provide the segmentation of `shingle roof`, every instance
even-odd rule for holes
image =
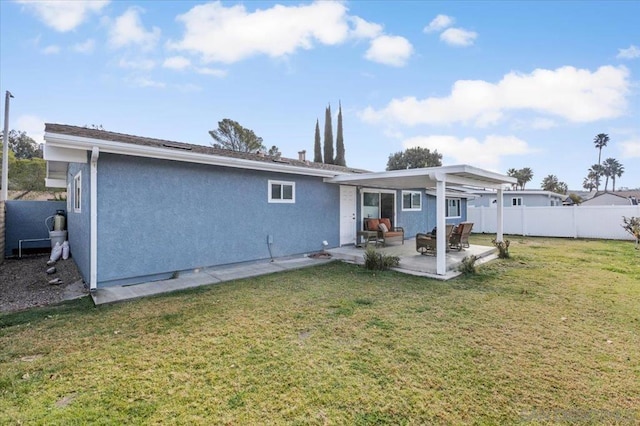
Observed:
[[[181,142],[137,136],[90,128],[69,125],[49,123],[45,123],[45,132],[92,139],[160,148],[171,150],[184,150],[197,153],[215,156],[222,156],[247,160],[280,164],[284,166],[289,165],[297,167],[302,167],[340,172],[345,173],[364,173],[369,172],[366,170],[334,165],[281,157],[277,158],[263,154],[244,152],[240,152],[201,145],[190,144]]]

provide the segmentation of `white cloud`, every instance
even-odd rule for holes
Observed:
[[[110,2],[107,0],[68,0],[46,1],[18,0],[18,3],[22,4],[29,10],[35,13],[38,18],[46,25],[60,32],[66,32],[74,29],[81,25],[92,13],[98,13]]]
[[[369,39],[374,38],[378,36],[382,33],[383,27],[378,24],[369,22],[357,16],[349,17],[349,19],[355,27],[351,32],[354,37],[359,38],[364,38]]]
[[[413,52],[413,48],[410,42],[403,37],[397,36],[390,36],[384,35],[376,38],[372,41],[370,47],[365,54],[365,58],[371,61],[398,67],[404,66]]]
[[[50,45],[42,49],[42,53],[48,55],[54,54],[58,54],[60,51],[61,50],[59,46],[55,45]]]
[[[535,118],[531,123],[531,128],[535,129],[539,129],[543,130],[552,128],[557,126],[556,122],[550,119],[544,118]]]
[[[113,47],[118,48],[130,45],[137,45],[144,49],[150,49],[154,47],[160,38],[160,28],[154,27],[148,31],[144,28],[139,15],[143,10],[137,7],[130,7],[127,11],[116,19],[109,32],[109,44]]]
[[[196,67],[195,70],[198,74],[214,76],[215,77],[224,77],[227,75],[227,71],[223,70],[204,67]]]
[[[39,144],[44,143],[44,120],[38,116],[30,115],[20,115],[16,120],[15,128],[21,131],[23,131],[36,142]]]
[[[166,59],[163,63],[163,67],[176,70],[183,70],[191,66],[191,62],[189,59],[182,56],[174,56]]]
[[[622,158],[640,158],[640,137],[636,137],[620,143],[622,150]]]
[[[443,14],[439,14],[430,22],[431,23],[422,30],[426,33],[440,31],[450,26],[455,22],[454,18]]]
[[[494,169],[498,167],[503,156],[525,155],[534,152],[526,142],[514,136],[487,135],[482,141],[472,137],[461,138],[445,135],[433,135],[431,136],[420,136],[407,139],[403,143],[404,148],[421,147],[436,150],[442,154],[448,164],[468,164],[480,167]]]
[[[422,99],[411,97],[391,100],[387,106],[379,110],[368,107],[359,114],[361,119],[367,122],[394,121],[407,125],[427,124],[436,125],[445,125],[455,123],[474,124],[479,127],[495,124],[503,119],[506,113],[516,111],[527,111],[545,114],[562,118],[572,122],[588,122],[620,116],[625,112],[630,85],[628,68],[623,67],[603,66],[594,72],[567,66],[555,70],[537,69],[528,74],[512,72],[504,76],[502,80],[495,84],[480,80],[460,80],[454,83],[450,95],[441,98],[433,97]]]
[[[87,39],[86,41],[82,43],[78,43],[73,46],[73,50],[79,53],[90,53],[94,51],[95,47],[95,41],[92,39]]]
[[[134,86],[145,88],[151,87],[152,88],[165,88],[166,84],[163,82],[156,81],[148,78],[142,77],[140,77],[129,81]]]
[[[625,49],[618,49],[619,51],[618,55],[616,56],[617,58],[626,59],[635,59],[640,57],[640,48],[632,44],[629,48]]]
[[[464,47],[472,45],[477,37],[477,33],[460,28],[448,28],[440,35],[440,39],[449,45],[458,46]]]
[[[140,70],[145,70],[147,71],[153,69],[156,65],[153,60],[145,59],[140,59],[128,60],[122,57],[119,62],[119,66],[122,68]]]
[[[348,9],[343,2],[316,1],[305,5],[276,5],[267,9],[260,9],[250,12],[241,4],[225,7],[219,0],[208,4],[197,5],[184,14],[180,15],[175,19],[184,24],[185,32],[182,39],[168,41],[167,48],[199,54],[204,62],[234,63],[253,56],[264,55],[274,58],[286,57],[300,50],[308,50],[317,45],[338,45],[354,39],[374,39],[366,57],[377,62],[398,66],[406,60],[409,43],[406,39],[389,36],[382,36],[383,29],[381,25],[367,21],[359,17],[347,15]]]

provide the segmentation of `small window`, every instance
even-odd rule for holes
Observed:
[[[402,191],[402,211],[421,211],[421,192],[417,191]]]
[[[446,217],[449,218],[456,218],[461,217],[460,200],[461,199],[447,199],[447,204]]]
[[[82,194],[82,176],[81,171],[76,174],[74,178],[74,193],[73,208],[75,213],[80,213],[82,204],[81,200]]]
[[[283,181],[279,181],[269,180],[269,188],[268,203],[295,203],[295,182]]]
[[[523,201],[522,197],[513,197],[512,200],[512,206],[521,206],[523,205]]]

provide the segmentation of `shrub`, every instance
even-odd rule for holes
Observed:
[[[390,268],[398,266],[400,262],[400,258],[397,256],[388,255],[379,253],[373,248],[370,247],[366,249],[364,256],[364,265],[366,269],[373,270],[389,270]]]
[[[640,240],[640,217],[632,217],[626,218],[628,217],[623,216],[623,226],[622,224],[623,229],[632,235],[635,239],[635,248],[638,249]]]
[[[501,241],[496,241],[495,239],[491,241],[494,245],[494,246],[498,248],[499,254],[498,252],[498,257],[501,259],[506,259],[510,257],[509,250],[510,241],[509,240]]]
[[[475,263],[479,258],[480,257],[474,255],[470,255],[463,258],[462,262],[458,268],[459,271],[466,275],[470,274],[474,274],[477,272],[476,269]]]

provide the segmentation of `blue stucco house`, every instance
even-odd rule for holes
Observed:
[[[329,248],[355,243],[365,217],[389,217],[394,225],[403,226],[408,237],[432,229],[435,225],[466,220],[466,198],[446,190],[447,185],[473,184],[498,188],[512,182],[512,178],[468,166],[455,166],[376,173],[345,167],[308,162],[301,151],[299,159],[274,158],[260,153],[245,153],[67,125],[47,123],[45,127],[44,157],[47,162],[47,187],[66,187],[68,235],[72,255],[84,279],[92,289],[133,284],[170,278],[174,274],[199,268],[304,254],[319,251],[326,240]],[[439,265],[439,271],[445,272],[443,255]]]
[[[503,192],[504,204],[507,207],[539,207],[562,206],[564,201],[567,197],[566,195],[544,190],[506,190]],[[497,198],[496,191],[486,190],[475,190],[469,192],[475,196],[468,205],[476,207],[495,207],[497,203]]]

